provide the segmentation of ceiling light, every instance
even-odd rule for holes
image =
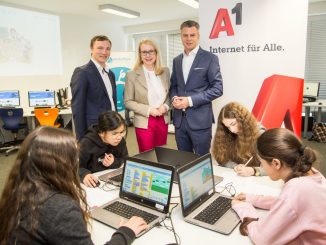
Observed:
[[[126,9],[112,4],[102,4],[104,5],[99,5],[99,10],[103,11],[108,13],[117,15],[129,18],[135,18],[140,17],[140,13],[138,12]]]
[[[197,9],[199,8],[199,4],[198,0],[177,0],[185,4]]]

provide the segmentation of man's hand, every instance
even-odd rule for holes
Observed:
[[[179,97],[177,96],[173,98],[172,104],[174,108],[179,109],[187,109],[189,106],[189,102],[187,97]]]

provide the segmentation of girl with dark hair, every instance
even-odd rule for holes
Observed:
[[[258,167],[258,163],[250,160],[253,155],[254,157],[254,147],[256,140],[261,133],[265,131],[265,129],[247,109],[242,105],[236,102],[232,102],[225,105],[221,110],[218,117],[218,122],[213,142],[212,153],[217,162],[222,166],[233,168],[238,175],[245,176],[258,176],[266,174],[260,170],[263,170]],[[248,166],[244,164],[249,160]]]
[[[258,138],[256,146],[257,157],[261,165],[272,180],[283,180],[285,183],[279,197],[263,196],[240,193],[232,202],[232,207],[237,213],[242,221],[240,231],[242,235],[248,235],[254,244],[325,244],[326,238],[326,215],[324,211],[326,208],[326,181],[324,176],[311,166],[316,160],[316,154],[311,148],[304,146],[302,142],[289,130],[282,128],[268,130]],[[270,210],[267,215],[259,218],[254,207]]]
[[[78,177],[78,158],[77,145],[74,137],[70,132],[52,127],[39,127],[26,138],[21,147],[4,189],[0,202],[0,245],[15,244],[92,244],[91,238],[87,228],[89,221],[89,214],[84,191],[81,187]],[[130,244],[138,233],[148,226],[142,218],[133,217],[113,235],[111,241],[106,244]]]
[[[126,134],[126,125],[124,120],[118,112],[114,111],[109,111],[101,113],[98,119],[98,123],[91,126],[79,143],[80,148],[79,157],[80,166],[79,171],[80,179],[87,187],[95,187],[99,180],[92,173],[109,169],[119,168],[124,163],[124,158],[128,156],[127,146],[124,137]]]

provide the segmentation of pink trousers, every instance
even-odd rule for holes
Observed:
[[[154,147],[159,146],[165,145],[167,142],[168,126],[165,122],[164,120],[164,116],[156,117],[154,117],[150,116],[148,122],[148,127],[147,129],[139,128],[135,128],[136,136],[138,144],[139,150],[139,152],[142,152],[153,149]]]

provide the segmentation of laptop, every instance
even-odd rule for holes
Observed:
[[[114,228],[120,228],[122,221],[123,223],[133,216],[142,216],[148,225],[148,229],[145,230],[138,235],[139,236],[143,234],[165,219],[169,211],[169,206],[173,182],[174,168],[170,166],[130,157],[127,157],[125,161],[122,180],[119,195],[119,197],[101,206],[91,210],[91,216],[96,220]]]
[[[230,234],[239,223],[240,219],[231,207],[232,198],[227,196],[221,195],[215,192],[211,156],[209,153],[184,166],[178,170],[179,187],[182,211],[185,221],[201,227],[205,228],[224,234]]]
[[[192,161],[196,160],[199,156],[196,154],[189,152],[182,151],[163,147],[156,147],[152,150],[151,150],[135,155],[134,157],[138,158],[157,162],[168,165],[173,166],[176,170],[181,167]],[[216,184],[220,183],[223,179],[223,177],[217,176],[214,175],[215,184]],[[173,182],[178,184],[178,179],[177,174],[175,174]]]
[[[116,186],[120,186],[122,180],[123,172],[123,167],[121,167],[105,174],[101,175],[98,177],[101,181],[112,184]]]

